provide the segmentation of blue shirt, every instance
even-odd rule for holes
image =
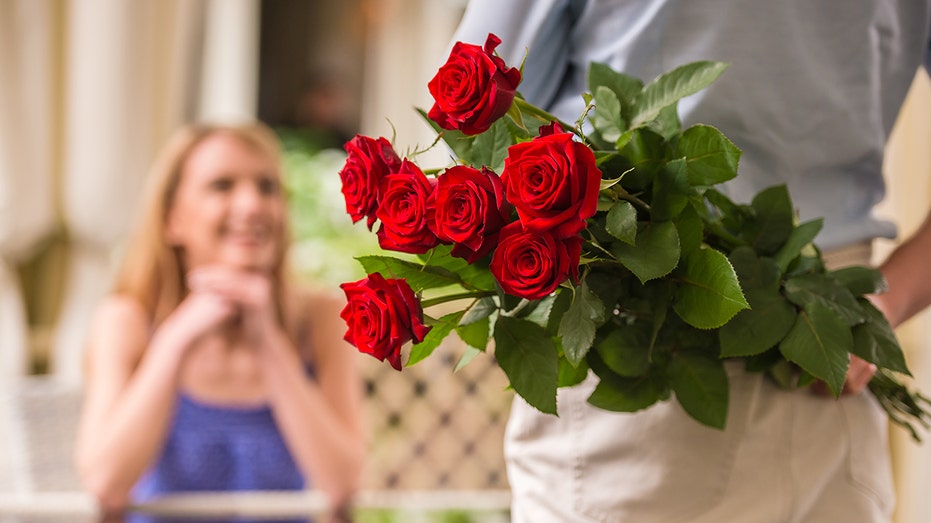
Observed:
[[[305,480],[282,438],[269,406],[239,407],[206,404],[180,393],[172,422],[161,453],[157,460],[134,487],[132,497],[135,502],[145,502],[169,493],[207,491],[300,490],[305,487]]]
[[[884,197],[883,151],[901,105],[918,69],[929,60],[929,27],[931,2],[923,0],[772,0],[470,0],[454,40],[482,44],[490,31],[504,40],[497,52],[514,66],[527,56],[520,92],[529,100],[545,107],[566,121],[575,121],[582,110],[588,64],[594,60],[646,81],[683,63],[701,60],[727,61],[731,66],[712,87],[679,103],[683,126],[701,122],[720,128],[742,151],[738,177],[725,187],[735,201],[748,202],[760,189],[786,183],[802,220],[824,217],[824,227],[816,242],[826,250],[877,237],[894,237],[896,227],[873,216],[873,207]]]

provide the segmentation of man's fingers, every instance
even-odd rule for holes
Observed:
[[[877,370],[877,366],[851,354],[851,359],[844,385],[841,394],[858,394],[865,390]],[[830,392],[826,384],[822,381],[818,381],[811,385],[811,390],[818,395],[830,395]]]
[[[876,372],[877,368],[874,364],[868,362],[856,356],[851,356],[851,361],[844,389],[844,393],[857,394],[865,389]]]

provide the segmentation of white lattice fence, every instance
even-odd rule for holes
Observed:
[[[459,371],[454,370],[464,348],[462,343],[452,335],[429,358],[400,372],[374,360],[366,361],[363,366],[366,388],[365,410],[371,434],[369,465],[364,486],[370,489],[422,490],[427,489],[508,489],[502,455],[503,433],[513,395],[507,388],[507,380],[491,355],[480,355]]]

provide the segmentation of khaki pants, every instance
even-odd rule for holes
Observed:
[[[726,362],[730,383],[730,404],[726,431],[707,428],[688,416],[674,399],[633,414],[608,412],[589,405],[587,399],[597,382],[593,375],[582,385],[558,391],[558,417],[541,413],[516,397],[505,435],[505,454],[513,497],[512,520],[516,523],[622,522],[627,523],[887,523],[891,520],[894,498],[885,414],[870,392],[835,399],[816,395],[807,390],[782,390],[762,374],[743,372],[741,362]],[[847,262],[864,263],[862,256]]]

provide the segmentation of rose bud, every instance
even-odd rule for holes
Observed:
[[[497,242],[499,230],[510,221],[511,207],[505,199],[503,185],[497,174],[485,168],[479,170],[466,166],[454,166],[447,170],[437,178],[435,205],[435,229],[438,236],[444,241],[453,242],[451,254],[472,263],[488,254]]]
[[[490,269],[496,280],[505,292],[511,295],[530,300],[540,299],[551,293],[563,282],[570,278],[577,283],[582,241],[580,236],[558,239],[548,232],[537,232],[522,229],[520,222],[515,222],[502,229],[499,239],[499,243],[492,257]]]
[[[366,216],[368,228],[371,230],[376,219],[375,214],[378,204],[379,187],[383,178],[392,172],[396,172],[400,167],[401,161],[388,140],[382,137],[375,139],[361,135],[357,135],[343,146],[348,156],[343,168],[339,173],[342,183],[342,191],[346,204],[346,209],[354,224]]]
[[[377,232],[380,247],[384,249],[417,254],[423,254],[441,242],[432,229],[434,225],[434,179],[428,179],[416,165],[405,159],[396,173],[390,174],[383,179],[380,188],[381,200],[375,216],[382,222]]]
[[[406,281],[402,279],[386,279],[380,274],[374,273],[361,280],[351,283],[345,283],[340,286],[344,291],[348,302],[340,315],[348,326],[344,339],[356,347],[361,352],[369,354],[382,361],[387,359],[395,370],[401,370],[401,347],[409,341],[421,342],[432,327],[423,325],[423,311],[419,301]]]
[[[564,132],[557,126],[546,126],[541,129],[541,135],[530,141],[516,144],[509,148],[501,178],[504,184],[507,198],[516,208],[521,221],[526,229],[539,232],[548,231],[558,238],[566,238],[576,235],[586,227],[586,220],[595,214],[600,190],[601,173],[597,166],[594,154],[588,146],[574,140],[572,133]]]
[[[516,68],[508,68],[503,59],[493,54],[494,49],[502,42],[496,35],[488,34],[484,47],[458,42],[454,45],[447,61],[427,85],[435,103],[427,115],[443,129],[458,130],[467,135],[474,135],[486,131],[493,123],[507,112],[515,96],[516,89],[521,80],[521,72]]]

